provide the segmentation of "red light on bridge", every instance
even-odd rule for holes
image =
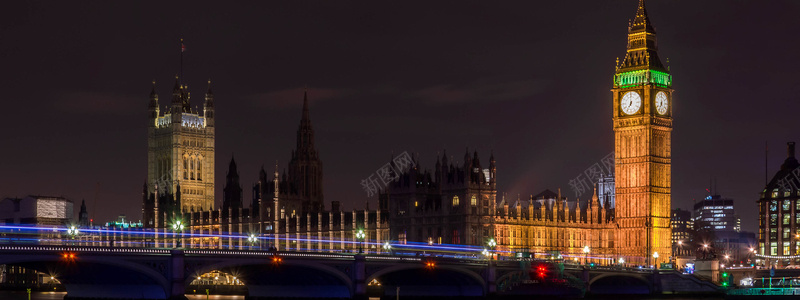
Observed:
[[[71,261],[75,260],[77,256],[76,255],[75,253],[62,253],[62,259],[65,260]]]
[[[282,262],[282,258],[278,257],[274,256],[276,257],[272,257],[272,263],[277,264],[281,263]]]
[[[431,269],[435,267],[435,262],[432,262],[428,261],[430,262],[425,262],[425,265],[426,267]]]

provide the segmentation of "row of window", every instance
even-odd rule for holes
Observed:
[[[788,214],[784,214],[782,218],[782,225],[790,225],[792,215]],[[770,226],[777,226],[778,219],[778,215],[776,214],[771,214],[770,217]],[[795,224],[800,224],[800,214],[797,214],[796,217]]]
[[[459,206],[460,202],[460,200],[458,196],[454,196],[452,200],[452,206]],[[470,200],[470,205],[473,206],[477,206],[477,197],[474,195],[473,195]],[[417,204],[419,203],[415,202],[415,206],[419,205]]]
[[[184,155],[183,164],[183,179],[188,180],[195,180],[202,181],[202,157],[197,157],[193,156],[189,157]]]
[[[782,244],[783,252],[780,254],[778,254],[778,243],[776,242],[771,242],[770,245],[770,255],[796,255],[798,254],[798,250],[800,250],[800,242],[799,240],[796,244],[794,253],[791,252],[791,242],[783,242]],[[761,253],[763,253],[764,249],[763,244],[763,242],[761,248]]]
[[[783,211],[789,211],[791,208],[792,200],[783,200],[782,205],[781,207]],[[773,199],[770,203],[769,210],[772,211],[777,211],[778,207],[778,201],[774,200]],[[796,200],[795,203],[795,211],[800,212],[800,200]]]

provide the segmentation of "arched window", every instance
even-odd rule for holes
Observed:
[[[203,181],[202,180],[202,159],[200,156],[197,161],[197,180]]]
[[[471,202],[470,200],[471,206],[476,206],[477,204],[477,198],[474,194],[471,198]]]
[[[190,161],[190,179],[193,180],[195,179],[195,162],[194,158],[191,158]]]
[[[452,205],[454,206],[458,206],[459,204],[459,198],[458,196],[454,196],[452,201]]]
[[[184,157],[183,162],[183,177],[184,179],[188,179],[188,168],[189,170],[188,163],[188,158],[186,157]]]

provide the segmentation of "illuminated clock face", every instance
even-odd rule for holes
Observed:
[[[668,99],[666,93],[662,91],[661,91],[656,94],[655,101],[656,109],[659,114],[663,115],[667,113],[668,103]]]
[[[626,114],[630,115],[638,112],[641,106],[641,99],[640,95],[636,92],[631,91],[623,95],[620,103],[622,111]]]

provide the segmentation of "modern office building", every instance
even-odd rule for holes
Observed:
[[[679,208],[671,211],[672,242],[673,246],[673,251],[675,256],[688,256],[693,254],[694,252],[692,240],[692,232],[694,227],[694,223],[690,211],[684,210]]]

